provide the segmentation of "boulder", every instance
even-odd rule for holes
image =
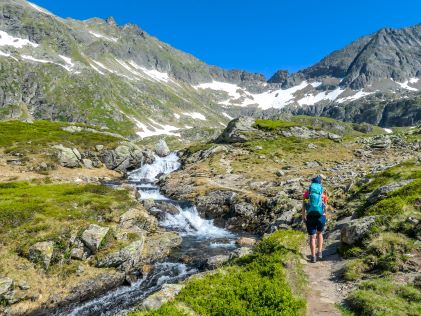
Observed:
[[[29,258],[32,262],[41,264],[44,269],[48,271],[54,251],[54,242],[50,241],[42,241],[44,242],[39,242],[33,245],[29,248]]]
[[[101,151],[104,149],[104,146],[100,144],[99,144],[95,146],[96,151],[100,152]]]
[[[52,147],[58,151],[57,156],[60,165],[64,167],[73,168],[80,167],[81,163],[80,162],[80,154],[78,150],[73,150],[70,148],[64,147],[64,146],[60,144],[61,145],[56,145]]]
[[[180,212],[179,208],[175,205],[171,203],[163,201],[156,203],[155,207],[165,212],[170,214],[175,215],[179,214]]]
[[[85,230],[82,234],[81,239],[85,245],[92,253],[96,253],[100,247],[102,243],[109,231],[109,227],[103,227],[93,224],[91,224],[88,229]]]
[[[143,229],[150,231],[156,229],[157,225],[156,219],[148,214],[147,211],[141,208],[133,208],[121,215],[119,222],[119,226],[122,228],[130,228],[134,226]]]
[[[5,301],[9,302],[9,301],[14,295],[14,282],[11,278],[5,277],[0,277],[0,303],[1,301]]]
[[[111,253],[102,258],[98,259],[96,266],[100,268],[109,267],[117,267],[121,270],[127,273],[131,272],[135,269],[139,269],[142,258],[142,250],[143,252],[145,237],[144,239],[143,235],[141,239],[133,242],[129,245],[117,252]]]
[[[159,309],[162,305],[173,300],[179,293],[183,289],[184,285],[182,284],[165,284],[161,290],[151,295],[144,300],[141,305],[141,309],[150,311]]]
[[[165,141],[166,140],[161,139],[158,143],[157,142],[154,148],[154,151],[158,156],[163,157],[168,156],[171,152]]]
[[[242,247],[237,249],[236,249],[229,255],[229,259],[240,258],[244,257],[245,256],[249,255],[253,253],[252,249],[248,247]]]
[[[245,142],[249,140],[249,136],[247,134],[251,132],[258,132],[258,130],[253,127],[254,123],[255,123],[255,119],[251,117],[239,117],[229,122],[228,126],[226,128],[222,133],[217,139],[216,141],[220,143],[238,143]]]
[[[256,244],[256,240],[255,238],[245,237],[240,237],[236,242],[237,245],[241,247],[254,247]]]
[[[88,159],[83,159],[82,161],[85,168],[89,169],[93,169],[94,168],[92,160]]]
[[[222,266],[228,261],[230,257],[227,255],[217,255],[207,259],[206,266],[210,269],[214,269],[218,268]]]
[[[373,193],[369,196],[368,201],[371,205],[382,199],[386,198],[388,194],[399,189],[408,184],[409,184],[415,180],[411,179],[408,179],[410,180],[405,180],[398,182],[392,183],[381,187],[372,192]]]
[[[348,245],[352,245],[362,240],[367,236],[377,217],[375,216],[369,216],[349,221],[348,223],[344,223],[341,232],[341,242]]]

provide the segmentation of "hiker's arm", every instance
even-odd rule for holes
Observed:
[[[305,222],[306,220],[306,213],[305,206],[305,202],[303,199],[302,210],[302,221]]]

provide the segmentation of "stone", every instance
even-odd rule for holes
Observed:
[[[109,267],[117,267],[121,270],[127,273],[131,272],[135,269],[140,269],[140,265],[142,258],[142,253],[145,243],[145,239],[142,235],[141,239],[133,242],[119,251],[109,254],[102,258],[97,260],[96,267],[100,268]]]
[[[119,222],[119,226],[122,228],[130,228],[134,226],[143,229],[150,231],[156,229],[157,225],[156,219],[148,214],[145,209],[137,208],[133,208],[121,215]]]
[[[246,142],[249,138],[248,134],[251,132],[258,133],[256,132],[260,132],[252,126],[255,124],[255,119],[251,117],[239,117],[229,122],[228,126],[225,129],[222,134],[215,140],[219,143],[237,143]]]
[[[375,216],[369,216],[349,221],[348,223],[344,223],[341,230],[341,242],[348,245],[352,245],[366,237],[374,223],[377,217]]]
[[[141,305],[141,309],[151,311],[159,309],[162,305],[173,300],[180,292],[184,288],[184,284],[164,284],[161,290],[151,295],[144,300]]]
[[[229,260],[229,256],[227,255],[218,255],[208,258],[206,264],[209,269],[214,269],[218,268],[222,266]]]
[[[100,247],[104,239],[108,233],[110,228],[106,227],[102,227],[98,225],[94,224],[91,224],[88,229],[85,230],[82,234],[81,239],[82,241],[85,245],[92,253],[96,253]]]
[[[389,184],[381,187],[372,192],[368,199],[366,200],[371,204],[373,204],[382,199],[386,198],[388,194],[401,188],[404,186],[409,184],[415,180],[411,179],[408,179],[410,180],[405,180]]]
[[[14,287],[14,282],[11,278],[7,277],[0,277],[0,301],[5,300],[12,294]]]
[[[39,264],[41,264],[44,269],[48,271],[54,251],[54,242],[50,241],[42,241],[44,242],[40,242],[36,243],[29,248],[29,259],[33,262]]]
[[[30,286],[26,283],[28,282],[22,281],[18,284],[19,289],[23,290],[24,291],[29,290],[30,288]]]
[[[78,260],[82,260],[86,259],[85,252],[82,246],[77,248],[73,248],[71,251],[70,255],[72,259]]]
[[[155,206],[155,201],[152,199],[145,199],[147,200],[143,200],[143,205],[146,210],[148,210],[154,206]]]
[[[315,161],[309,161],[305,163],[307,167],[312,168],[317,168],[321,166],[321,164],[319,162]]]
[[[99,144],[95,146],[96,151],[100,152],[101,151],[104,149],[104,146],[100,144]]]
[[[236,242],[237,245],[241,247],[254,247],[256,244],[256,240],[255,238],[245,237],[240,237]]]
[[[176,215],[180,213],[180,209],[175,205],[171,203],[163,201],[156,203],[155,207],[163,211],[172,215]]]
[[[276,173],[277,176],[280,177],[285,176],[285,171],[282,170],[278,170]]]
[[[248,247],[242,247],[237,249],[236,249],[229,255],[229,259],[240,258],[241,258],[245,256],[249,255],[253,253],[252,249]]]
[[[88,159],[82,159],[82,162],[85,168],[89,169],[93,169],[94,168],[92,160]]]
[[[155,144],[154,151],[158,156],[163,157],[168,156],[171,152],[166,143],[165,140],[161,139],[158,143]]]
[[[56,145],[52,147],[57,150],[58,150],[57,156],[59,164],[64,167],[71,168],[81,167],[80,166],[80,162],[78,157],[75,153],[71,148],[64,147],[63,145]],[[79,155],[80,157],[80,152]]]
[[[309,149],[316,149],[319,147],[317,145],[313,143],[309,143],[308,146]]]

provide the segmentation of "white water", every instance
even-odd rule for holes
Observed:
[[[181,164],[180,163],[179,158],[176,153],[172,153],[165,157],[160,157],[156,156],[153,164],[148,164],[130,173],[128,177],[130,181],[143,181],[154,182],[157,180],[157,176],[161,174],[167,174],[172,172],[180,168]]]
[[[179,250],[178,256],[184,255],[195,257],[206,257],[223,253],[226,254],[227,249],[235,248],[235,235],[224,229],[216,227],[211,220],[201,218],[195,206],[189,203],[170,200],[160,193],[160,189],[156,184],[158,175],[167,174],[176,170],[181,166],[178,156],[173,153],[164,158],[158,157],[152,165],[145,165],[129,174],[129,181],[135,185],[141,196],[141,200],[150,198],[159,201],[166,201],[176,206],[180,213],[176,215],[166,213],[164,219],[159,223],[161,227],[177,231],[184,238]],[[176,256],[171,256],[167,258],[170,262],[156,263],[150,273],[130,286],[122,286],[107,293],[100,297],[93,299],[75,307],[71,307],[70,311],[60,312],[53,315],[89,316],[94,315],[108,316],[124,315],[151,294],[158,290],[166,283],[176,283],[197,272],[197,266],[180,263]]]

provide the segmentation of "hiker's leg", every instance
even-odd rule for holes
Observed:
[[[323,246],[323,232],[319,231],[317,233],[317,243],[318,253],[320,254],[322,252]]]
[[[310,244],[311,256],[314,257],[315,257],[316,240],[316,234],[308,236],[310,237]]]

